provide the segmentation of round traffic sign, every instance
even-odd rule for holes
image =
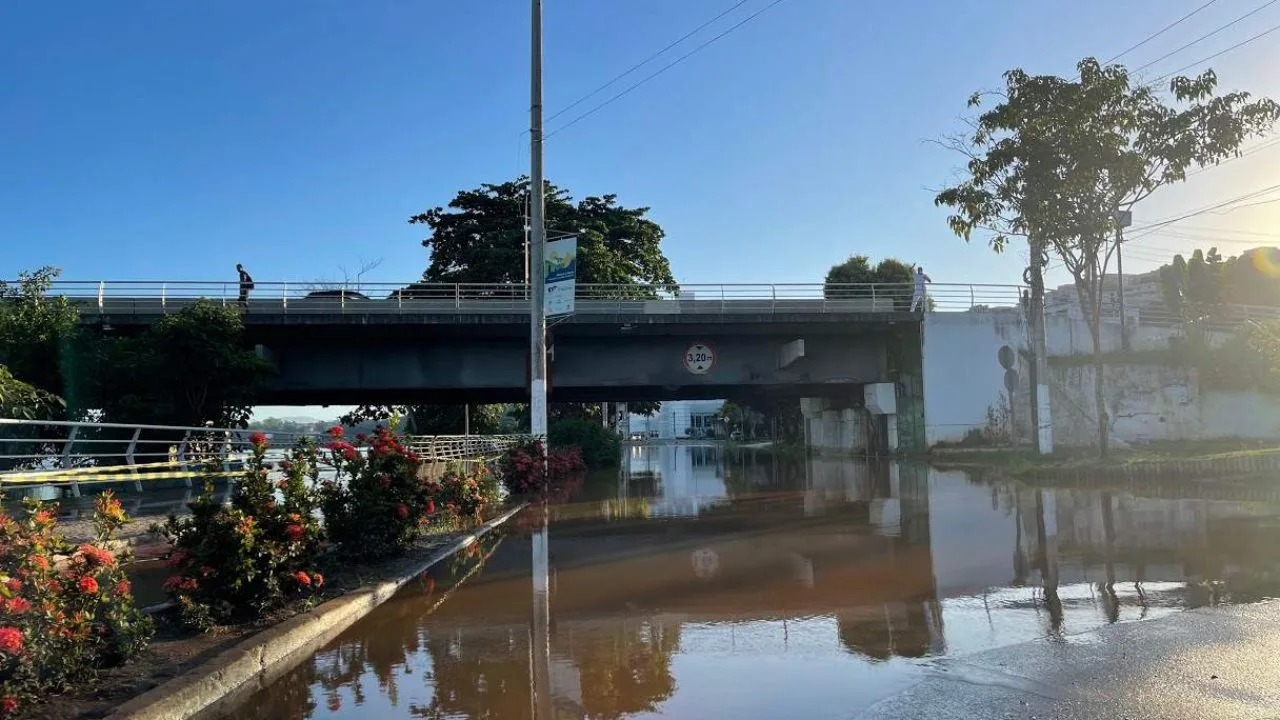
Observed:
[[[686,349],[683,360],[686,371],[696,375],[706,375],[715,365],[715,352],[707,343],[697,342],[692,344]]]

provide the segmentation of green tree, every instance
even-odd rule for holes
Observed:
[[[58,396],[17,379],[5,366],[0,365],[0,417],[30,420],[41,419],[52,419],[58,416],[64,408],[64,404]]]
[[[249,421],[257,392],[270,366],[244,341],[242,320],[238,311],[204,299],[176,314],[166,316],[137,337],[104,338],[97,345],[98,376],[95,388],[99,404],[109,421],[194,426],[209,422],[222,427],[244,427]]]
[[[866,255],[854,255],[845,261],[831,267],[824,280],[824,298],[835,299],[878,296],[894,298],[896,307],[907,309],[910,304],[911,288],[914,281],[914,266],[895,258],[886,258],[873,266]],[[851,284],[864,285],[888,285],[883,288],[859,287],[846,287]]]
[[[1149,86],[1133,84],[1123,66],[1103,66],[1091,57],[1078,63],[1078,77],[1033,76],[1018,68],[1007,72],[999,103],[976,119],[972,136],[953,145],[968,155],[967,178],[938,194],[934,203],[953,209],[947,221],[952,230],[967,241],[975,231],[988,232],[993,250],[1002,251],[1012,237],[1028,238],[1031,251],[1045,261],[1052,252],[1071,275],[1093,339],[1099,453],[1106,455],[1109,427],[1103,382],[1100,328],[1101,283],[1113,252],[1118,210],[1130,209],[1163,186],[1184,180],[1190,167],[1210,165],[1236,155],[1245,140],[1268,131],[1280,116],[1280,106],[1268,99],[1254,100],[1243,91],[1216,95],[1217,78],[1211,70],[1195,78],[1177,77],[1170,81],[1171,104]],[[971,108],[982,104],[981,93],[970,98]]]
[[[60,275],[60,269],[46,266],[32,272],[22,272],[15,284],[0,283],[0,364],[6,365],[13,376],[47,393],[61,394],[64,388],[59,359],[60,348],[76,332],[79,314],[65,297],[49,296],[53,281]]]
[[[380,422],[388,421],[393,417],[400,418],[401,426],[416,435],[462,435],[468,429],[467,406],[462,404],[450,405],[433,405],[391,406],[363,405],[342,416],[339,420],[343,425],[350,427],[369,421]],[[469,409],[469,433],[479,435],[498,434],[502,433],[504,417],[510,412],[511,406],[504,404],[472,405]]]
[[[428,225],[432,234],[421,242],[430,254],[430,263],[422,278],[425,283],[523,283],[525,278],[525,214],[528,180],[524,179],[460,191],[447,207],[436,207],[408,219],[410,223]],[[592,196],[575,203],[568,190],[546,183],[546,225],[549,233],[576,233],[578,246],[577,281],[583,284],[654,285],[675,286],[675,281],[661,246],[665,234],[659,224],[647,218],[649,207],[629,208],[618,205],[616,195]]]

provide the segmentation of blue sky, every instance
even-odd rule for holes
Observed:
[[[409,215],[448,201],[458,189],[513,178],[528,166],[521,136],[528,119],[528,3],[522,0],[168,2],[155,0],[109,3],[76,0],[57,3],[10,2],[0,12],[0,277],[45,264],[61,266],[67,279],[228,280],[243,261],[260,281],[336,279],[363,260],[384,260],[365,280],[398,281],[416,278],[427,264],[420,228],[404,222]],[[996,257],[980,243],[968,247],[949,233],[929,191],[951,179],[958,158],[928,141],[959,129],[966,98],[973,90],[995,87],[1009,67],[1066,74],[1083,54],[1110,57],[1199,5],[1201,0],[1049,3],[1006,0],[865,3],[848,0],[787,0],[649,84],[552,138],[546,146],[548,177],[580,195],[613,192],[626,204],[648,205],[667,233],[666,251],[680,282],[818,282],[829,266],[855,252],[922,262],[936,282],[1017,282],[1023,260],[1019,251]],[[729,0],[546,0],[546,106],[553,113],[732,4]],[[1156,197],[1136,214],[1140,224],[1276,183],[1278,148],[1257,153]],[[1279,32],[1213,61],[1225,86],[1280,97]],[[1261,4],[1261,0],[1224,0],[1124,59],[1131,67],[1146,63]],[[1152,67],[1147,76],[1170,71],[1280,23],[1280,5]],[[1253,233],[1280,233],[1280,213],[1265,207],[1198,219],[1198,228],[1230,229],[1240,249]],[[1149,237],[1125,265],[1142,271],[1191,240]],[[672,57],[772,1],[755,0],[674,52]],[[548,123],[553,131],[574,113]]]

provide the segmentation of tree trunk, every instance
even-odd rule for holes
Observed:
[[[1103,350],[1101,336],[1101,291],[1098,280],[1098,273],[1094,272],[1083,278],[1077,277],[1077,293],[1089,327],[1093,349],[1095,411],[1097,424],[1099,457],[1105,458],[1108,452],[1109,438],[1109,422],[1105,405]]]

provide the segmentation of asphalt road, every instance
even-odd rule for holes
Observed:
[[[1117,625],[1059,640],[1041,640],[933,663],[920,682],[854,716],[860,719],[981,718],[1060,720],[1135,720],[1144,719],[1197,720],[1258,720],[1280,717],[1280,601],[1232,608],[1192,610],[1161,619]]]

